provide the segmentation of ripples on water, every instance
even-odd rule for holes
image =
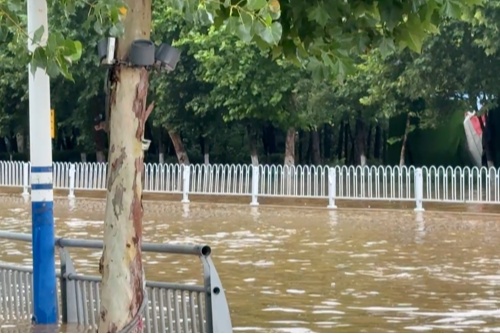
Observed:
[[[460,331],[500,331],[499,297],[500,293],[499,216],[402,211],[354,210],[328,211],[324,210],[263,207],[257,209],[244,206],[198,204],[158,203],[145,203],[144,234],[147,241],[161,242],[206,243],[212,246],[216,265],[224,284],[230,305],[235,331],[256,332],[262,331],[289,332]],[[56,223],[58,236],[101,238],[104,201],[78,200],[70,206],[66,200],[59,200],[56,207]],[[148,254],[146,258],[148,279],[192,282],[199,281],[201,269],[197,259]],[[29,205],[17,198],[1,197],[0,202],[1,229],[30,233]],[[11,242],[2,242],[0,258],[31,263],[29,246]],[[74,259],[80,272],[95,273],[100,252],[80,252]]]

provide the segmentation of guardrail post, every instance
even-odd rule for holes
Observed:
[[[73,263],[67,250],[61,247],[60,250],[61,274],[61,290],[62,322],[65,323],[75,324],[78,323],[77,291],[76,282],[67,278],[71,274],[76,274],[76,272]]]
[[[260,170],[258,165],[252,165],[252,178],[251,191],[251,195],[252,199],[250,205],[253,206],[257,206],[259,205],[258,200],[258,193],[260,177]]]
[[[414,210],[414,211],[419,212],[425,211],[422,204],[423,204],[423,173],[422,168],[417,168],[415,169],[414,178],[414,187],[416,206]]]
[[[338,207],[335,205],[336,185],[336,171],[334,167],[329,167],[328,172],[328,193],[329,203],[327,207],[329,209],[335,209]]]
[[[69,191],[68,198],[70,199],[74,199],[75,197],[74,193],[75,183],[75,177],[76,169],[74,163],[70,164],[69,173]]]
[[[28,192],[29,184],[29,165],[27,162],[23,162],[23,189],[22,196],[29,196],[29,190]]]
[[[182,203],[190,203],[189,198],[190,178],[190,166],[188,165],[183,164],[182,167],[182,175],[183,185],[182,190],[183,192]]]
[[[206,316],[206,333],[233,333],[232,324],[229,309],[222,284],[214,264],[213,263],[210,256],[203,256],[201,257],[204,267],[204,283],[206,290],[205,306]]]

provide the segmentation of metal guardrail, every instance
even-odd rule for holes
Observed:
[[[215,196],[223,195],[251,197],[251,204],[258,205],[258,197],[293,198],[312,198],[328,200],[330,207],[334,207],[335,199],[350,200],[411,201],[419,202],[500,204],[500,169],[496,168],[425,166],[418,168],[414,166],[329,166],[325,165],[313,166],[254,165],[240,164],[230,165],[214,164],[210,165],[194,164],[190,165],[146,163],[144,170],[144,192],[155,193],[181,194],[184,202],[189,202],[190,194]],[[74,197],[74,190],[106,190],[107,163],[79,163],[53,162],[53,180],[55,189],[67,189],[70,197]],[[0,161],[0,186],[23,187],[23,195],[29,195],[30,182],[29,173],[29,163],[16,161]]]
[[[212,250],[206,245],[181,245],[144,243],[141,249],[145,252],[155,252],[173,254],[199,256],[203,267],[203,285],[146,281],[146,287],[148,303],[143,315],[145,332],[194,333],[201,332],[232,333],[232,327],[229,309],[221,282],[210,255]],[[95,331],[98,325],[100,302],[100,287],[101,277],[77,274],[67,248],[103,249],[103,241],[93,240],[56,238],[56,243],[60,256],[60,270],[57,274],[59,291],[58,295],[61,321],[62,323],[78,325],[81,329]],[[32,268],[11,263],[0,262],[0,320],[12,322],[30,322],[32,313]],[[0,240],[31,242],[31,235],[4,231],[0,231]]]

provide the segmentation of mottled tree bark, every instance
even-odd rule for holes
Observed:
[[[146,121],[154,106],[147,107],[148,73],[145,68],[134,68],[120,63],[112,69],[111,85],[109,129],[110,142],[108,179],[104,228],[104,247],[100,265],[102,275],[101,296],[101,307],[98,332],[119,332],[136,317],[144,298],[144,287],[145,281],[141,255],[142,233],[142,188],[143,160],[142,139]],[[120,61],[126,61],[131,42],[136,39],[149,39],[151,27],[151,0],[124,0],[128,7],[128,13],[124,21],[125,31],[123,37],[118,40],[116,57]],[[142,332],[142,320],[141,318],[135,331]]]

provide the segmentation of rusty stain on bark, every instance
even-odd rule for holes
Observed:
[[[154,107],[154,103],[151,104],[146,108],[147,97],[149,85],[149,75],[148,71],[144,67],[140,71],[140,79],[136,89],[136,94],[133,106],[133,110],[139,122],[136,132],[136,138],[141,141],[143,136],[146,122]]]
[[[120,80],[121,65],[120,65],[113,67],[115,68],[111,71],[110,80],[111,84],[110,101],[110,106],[116,105],[117,84],[121,81]],[[111,116],[111,109],[113,108],[109,108],[110,110],[110,115],[108,116]]]
[[[124,163],[124,161],[127,156],[124,146],[123,148],[122,146],[120,155],[116,158],[114,162],[111,163],[111,166],[108,181],[108,191],[111,192],[111,189],[118,175],[120,170],[122,167]]]
[[[134,296],[129,307],[130,317],[134,317],[138,311],[142,303],[144,297],[143,284],[143,273],[142,258],[140,250],[142,242],[142,221],[143,213],[141,199],[142,188],[141,179],[144,169],[143,158],[140,157],[135,160],[135,172],[132,189],[133,194],[133,198],[129,216],[133,223],[134,231],[132,238],[132,241],[136,252],[134,257],[131,261],[129,266],[130,274],[130,285]],[[126,247],[131,247],[128,243]]]
[[[104,247],[103,254],[102,253],[101,257],[99,261],[99,272],[102,276],[104,268],[104,257],[105,249]]]
[[[142,196],[142,184],[138,183],[142,178],[142,174],[144,170],[144,165],[142,157],[135,159],[135,167],[136,173],[135,173],[133,182],[132,189],[134,195],[133,199],[130,213],[129,218],[133,220],[133,225],[135,233],[135,236],[138,240],[139,243],[142,238],[142,219],[143,215],[141,195],[140,197],[139,194],[140,192]]]
[[[114,211],[115,217],[118,221],[119,215],[124,211],[123,204],[123,197],[125,190],[126,190],[124,186],[120,184],[120,185],[117,186],[115,191],[115,195],[112,200],[113,209]]]

